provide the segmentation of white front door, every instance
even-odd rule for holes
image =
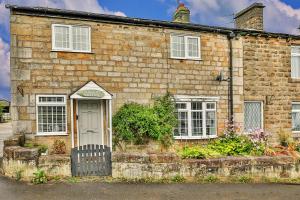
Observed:
[[[101,145],[102,143],[102,127],[101,108],[101,102],[98,100],[80,100],[78,106],[78,120],[79,140],[79,144],[80,146],[90,144],[97,144]]]

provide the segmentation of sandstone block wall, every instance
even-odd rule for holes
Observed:
[[[264,29],[263,9],[262,7],[261,7],[255,7],[235,18],[235,27],[241,29],[250,29],[259,30],[263,31]]]
[[[180,176],[189,179],[196,180],[202,177],[212,175],[218,177],[246,176],[257,177],[282,178],[300,178],[299,165],[299,161],[295,160],[291,157],[287,156],[277,157],[228,157],[224,158],[200,160],[192,159],[182,160],[174,154],[146,154],[114,153],[112,159],[112,176],[115,178],[140,179],[145,179],[149,178],[156,179],[171,178],[175,176]]]
[[[263,102],[264,122],[264,128],[272,133],[273,138],[275,141],[277,133],[281,130],[291,132],[292,126],[292,121],[291,114],[293,101],[300,101],[300,80],[291,79],[291,45],[300,44],[300,42],[295,40],[289,40],[277,38],[253,37],[245,37],[243,46],[244,50],[244,96],[245,100],[254,100]],[[300,135],[294,134],[295,138]]]
[[[11,67],[12,117],[14,133],[23,132],[34,135],[36,131],[36,110],[35,95],[40,94],[62,94],[69,95],[90,80],[93,80],[113,94],[113,108],[114,112],[125,102],[151,103],[153,97],[165,94],[168,90],[173,94],[211,96],[216,96],[220,97],[217,107],[218,128],[219,134],[223,130],[228,117],[228,83],[215,81],[216,77],[221,69],[228,77],[229,55],[229,43],[226,35],[213,33],[185,31],[166,29],[159,27],[147,27],[65,19],[21,15],[20,13],[11,13]],[[51,46],[51,27],[53,23],[60,24],[79,24],[91,26],[92,53],[53,52]],[[170,36],[173,32],[197,36],[201,36],[201,52],[202,60],[188,60],[170,59]],[[242,40],[236,40],[235,45],[234,91],[236,119],[242,121],[243,80],[242,65]],[[70,145],[71,140],[70,135],[61,137]],[[41,140],[52,140],[58,137],[37,137]],[[70,103],[68,99],[67,112],[70,116]],[[70,118],[68,116],[68,129],[70,132]],[[25,93],[21,96],[20,89]]]

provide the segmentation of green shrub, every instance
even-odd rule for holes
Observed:
[[[209,183],[216,183],[219,179],[219,178],[213,175],[210,175],[203,178],[203,180],[204,182]]]
[[[181,149],[178,153],[182,158],[187,159],[185,158],[197,159],[214,158],[224,156],[244,156],[248,155],[259,156],[264,155],[265,149],[266,148],[265,143],[260,143],[251,141],[251,139],[246,135],[229,134],[221,137],[215,140],[211,141],[206,145],[202,145],[190,147],[185,147]]]
[[[249,183],[253,181],[253,178],[249,176],[240,176],[242,177],[238,177],[238,182],[243,183]]]
[[[33,183],[36,184],[40,184],[47,183],[47,178],[46,174],[43,170],[39,169],[38,168],[37,172],[33,173],[34,174],[34,178],[32,180]]]
[[[172,144],[173,138],[172,131],[177,122],[175,115],[175,108],[172,102],[169,93],[163,97],[156,99],[153,107],[142,105],[136,103],[132,103],[124,104],[119,110],[113,117],[114,141],[115,146],[121,142],[131,142],[135,144],[147,144],[150,139],[160,141],[162,145],[167,147]]]
[[[167,93],[167,94],[163,96],[156,99],[154,103],[153,109],[154,113],[158,116],[158,122],[160,129],[160,133],[162,134],[159,134],[158,139],[162,145],[162,146],[167,147],[171,146],[173,142],[173,130],[175,126],[176,126],[178,122],[175,113],[175,105],[171,98],[171,97],[169,93]]]
[[[185,178],[182,176],[178,174],[178,175],[173,176],[171,179],[172,182],[179,183],[185,182]]]
[[[222,155],[229,156],[246,155],[250,155],[252,152],[254,146],[250,139],[246,136],[245,135],[229,134],[231,135],[224,136],[212,142],[208,145],[208,148],[212,149],[218,152]]]
[[[15,176],[16,181],[20,181],[22,178],[22,176],[23,170],[18,170],[15,172],[16,178]]]
[[[213,158],[220,157],[221,155],[220,153],[214,150],[207,148],[203,146],[195,146],[193,147],[184,147],[181,151],[180,149],[179,154],[182,158],[187,159],[187,158],[194,159],[198,159]]]

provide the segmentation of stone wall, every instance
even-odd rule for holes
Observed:
[[[261,101],[265,104],[263,105],[264,119],[264,128],[272,133],[273,139],[275,139],[277,134],[281,129],[285,131],[291,132],[292,124],[291,114],[293,101],[300,101],[300,80],[291,79],[291,45],[300,44],[299,41],[276,38],[254,37],[244,37],[243,45],[244,49],[244,96],[245,100],[250,100]],[[295,138],[300,135],[294,134]]]
[[[71,176],[71,160],[69,155],[54,155],[40,156],[37,148],[29,148],[23,147],[24,142],[24,136],[21,135],[19,136],[16,135],[4,141],[3,157],[0,161],[0,172],[6,176],[14,178],[20,178],[24,180],[31,180],[35,173],[39,169],[44,170],[48,178],[59,176],[60,177],[67,177]]]
[[[219,134],[223,130],[228,117],[228,83],[224,81],[220,83],[215,80],[221,69],[228,77],[229,55],[229,42],[226,35],[222,35],[217,33],[199,32],[166,29],[159,27],[149,27],[76,20],[31,16],[26,16],[19,13],[11,13],[11,65],[12,117],[14,133],[22,132],[35,135],[36,131],[36,111],[35,94],[62,94],[69,95],[90,80],[93,80],[113,94],[113,110],[115,111],[126,102],[134,101],[140,103],[151,103],[153,97],[164,94],[169,90],[172,94],[185,95],[215,96],[219,97],[217,118]],[[51,27],[53,23],[60,24],[79,24],[91,26],[92,53],[53,52],[51,48]],[[201,52],[202,60],[190,60],[170,59],[170,36],[173,32],[197,36],[201,36]],[[242,121],[243,80],[242,65],[242,42],[237,39],[235,51],[238,56],[235,63],[234,76],[234,85],[236,119]],[[38,138],[41,140],[51,141],[59,136]],[[71,140],[70,135],[61,137],[70,145]],[[70,103],[68,99],[67,113],[70,117]],[[24,90],[23,97],[18,90],[18,87]],[[68,130],[70,130],[70,118],[68,116]]]
[[[196,160],[182,160],[174,154],[140,154],[118,153],[114,153],[112,159],[112,176],[115,178],[140,179],[148,179],[146,178],[156,179],[171,178],[177,176],[181,176],[187,179],[197,180],[199,178],[211,175],[219,177],[242,176],[260,177],[279,178],[300,178],[299,166],[300,168],[300,162],[288,156],[276,157],[230,157],[214,159]]]
[[[9,177],[16,178],[19,174],[23,180],[30,180],[34,177],[34,173],[39,169],[44,170],[48,178],[59,176],[60,177],[71,177],[71,163],[70,156],[66,155],[57,155],[39,156],[36,149],[30,149],[22,147],[16,146],[4,147],[4,155],[1,168],[4,175]]]

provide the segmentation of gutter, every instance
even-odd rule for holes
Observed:
[[[87,12],[71,10],[58,9],[54,8],[38,7],[30,7],[14,5],[7,4],[4,6],[12,12],[17,12],[17,14],[32,16],[51,17],[55,17],[67,19],[73,19],[88,20],[92,21],[110,23],[117,24],[121,24],[141,26],[167,28],[183,30],[198,31],[218,33],[220,34],[227,35],[233,32],[237,35],[245,36],[249,35],[253,36],[272,37],[276,37],[290,39],[300,39],[300,35],[295,35],[283,33],[276,33],[261,31],[246,29],[242,29],[222,27],[214,26],[202,25],[190,23],[179,23],[167,21],[145,19],[139,18],[134,18],[103,14]]]

